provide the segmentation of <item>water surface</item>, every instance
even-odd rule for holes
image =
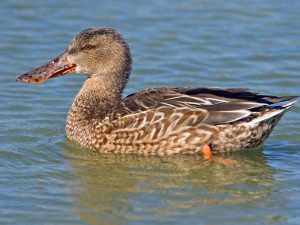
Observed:
[[[300,26],[299,1],[213,1],[131,1],[127,3],[123,1],[25,1],[10,0],[0,2],[1,23],[0,48],[0,201],[0,224],[300,224],[300,147],[299,134],[300,128],[299,103],[285,115],[263,147],[250,151],[225,155],[208,162],[197,156],[149,157],[103,155],[80,149],[66,140],[64,128],[67,111],[85,76],[73,75],[58,79],[52,79],[41,85],[31,85],[14,82],[15,75],[34,68],[57,56],[76,33],[87,27],[113,27],[122,32],[130,44],[135,62],[131,79],[125,91],[125,95],[147,87],[166,86],[200,86],[247,87],[260,92],[281,95],[299,95],[300,47]]]

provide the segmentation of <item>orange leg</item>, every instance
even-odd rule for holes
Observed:
[[[212,151],[211,147],[207,144],[204,144],[203,149],[203,155],[204,159],[211,159],[212,155]]]
[[[235,166],[237,165],[237,161],[232,159],[221,157],[223,156],[215,156],[213,159],[214,162],[222,164],[226,166]],[[212,160],[212,149],[209,144],[204,144],[202,153],[205,160]]]

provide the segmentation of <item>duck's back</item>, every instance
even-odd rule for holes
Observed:
[[[225,151],[234,151],[246,148],[254,147],[262,143],[268,136],[286,110],[292,106],[294,97],[290,96],[279,97],[267,95],[262,95],[243,89],[199,88],[156,88],[154,89],[149,89],[127,96],[119,105],[114,108],[106,118],[101,129],[105,141],[103,145],[96,147],[103,152],[112,152],[159,155],[179,153],[183,153],[188,154],[201,152],[204,144],[209,144],[214,152]]]

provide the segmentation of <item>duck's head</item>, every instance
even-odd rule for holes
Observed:
[[[49,79],[69,74],[74,72],[88,74],[88,78],[97,77],[102,77],[106,79],[114,79],[110,76],[117,74],[123,78],[124,82],[126,82],[131,70],[131,59],[129,47],[121,35],[113,29],[107,28],[95,29],[89,28],[79,33],[70,43],[62,54],[48,63],[36,69],[24,74],[17,76],[16,80],[19,81],[31,83],[41,83]]]

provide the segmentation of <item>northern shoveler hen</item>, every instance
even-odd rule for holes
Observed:
[[[188,154],[235,151],[254,147],[263,143],[282,116],[297,101],[295,96],[285,96],[281,97],[257,94],[246,89],[236,88],[227,89],[198,87],[192,88],[159,88],[147,89],[130,95],[122,99],[122,93],[130,75],[132,62],[129,46],[120,33],[110,28],[93,29],[89,28],[81,32],[74,38],[61,55],[47,64],[17,77],[17,81],[33,83],[41,83],[48,79],[65,75],[74,72],[87,74],[87,78],[72,105],[68,114],[66,126],[66,132],[69,139],[76,142],[85,147],[101,152],[105,152],[154,155],[168,155],[178,153]]]

